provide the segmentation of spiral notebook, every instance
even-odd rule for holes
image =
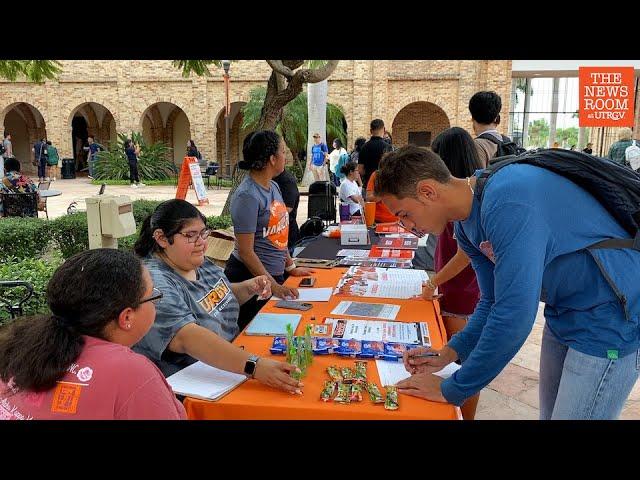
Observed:
[[[199,361],[166,378],[174,393],[206,400],[217,400],[228,393],[247,380],[247,376],[223,370],[222,370]]]
[[[300,314],[263,313],[258,313],[251,322],[244,332],[247,335],[282,336],[286,335],[286,325],[290,323],[294,333],[302,317]]]

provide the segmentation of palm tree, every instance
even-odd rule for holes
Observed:
[[[44,60],[0,60],[0,78],[4,78],[11,81],[16,81],[21,74],[30,81],[37,83],[41,83],[47,79],[56,79],[58,75],[62,72],[60,61]]]

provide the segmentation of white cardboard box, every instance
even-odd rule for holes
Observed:
[[[369,243],[368,231],[365,224],[355,224],[343,223],[340,228],[341,230],[341,245],[345,246],[348,245],[368,245]]]

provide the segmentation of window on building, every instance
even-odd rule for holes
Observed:
[[[408,143],[421,147],[430,147],[431,143],[431,132],[425,131],[418,132],[408,132]]]

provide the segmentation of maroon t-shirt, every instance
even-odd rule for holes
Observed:
[[[462,315],[469,315],[473,313],[480,296],[479,288],[476,279],[475,273],[470,264],[466,268],[455,277],[439,286],[438,290],[443,296],[440,300],[441,309],[445,312]],[[434,260],[436,272],[440,271],[454,256],[458,250],[457,242],[454,237],[454,228],[453,223],[448,223],[443,233],[439,236],[434,256]]]

